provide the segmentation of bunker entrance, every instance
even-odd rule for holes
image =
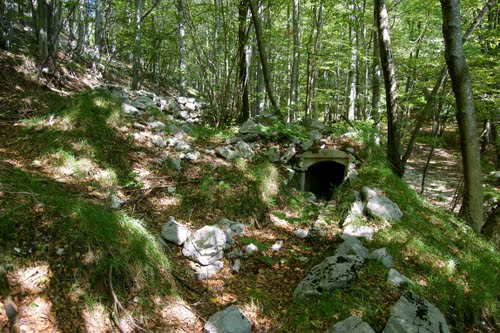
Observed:
[[[333,190],[343,182],[345,174],[345,165],[334,161],[320,161],[308,167],[307,171],[305,173],[305,177],[304,190],[314,193],[320,199],[328,200],[332,197]]]

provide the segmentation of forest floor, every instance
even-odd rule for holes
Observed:
[[[457,212],[460,208],[460,192],[457,188],[460,186],[462,175],[462,169],[460,151],[450,145],[445,148],[435,148],[433,156],[430,162],[425,182],[425,187],[423,196],[431,203],[446,210]],[[417,144],[409,161],[405,172],[404,179],[415,192],[420,193],[421,191],[422,176],[428,157],[431,147],[425,144]],[[454,203],[457,199],[459,203]],[[458,190],[458,199],[457,197],[457,190]]]
[[[98,83],[91,73],[82,73],[50,89],[37,83],[36,68],[27,58],[0,53],[0,157],[0,236],[10,248],[1,247],[3,256],[10,264],[9,277],[23,332],[113,332],[119,326],[123,332],[137,331],[136,323],[153,332],[201,332],[208,316],[235,302],[252,323],[255,332],[321,332],[350,313],[373,319],[370,323],[377,332],[382,330],[389,315],[390,307],[400,296],[401,291],[378,286],[386,280],[384,271],[372,266],[355,285],[358,295],[352,296],[343,291],[334,294],[341,302],[332,306],[319,300],[311,303],[322,306],[317,314],[309,314],[309,306],[293,307],[292,291],[310,268],[332,252],[339,243],[340,228],[334,227],[328,239],[314,244],[295,237],[292,232],[299,226],[309,227],[325,204],[307,206],[300,200],[293,206],[279,198],[271,211],[259,208],[266,204],[256,199],[262,190],[258,187],[262,178],[273,187],[273,169],[263,164],[233,164],[215,156],[205,155],[197,162],[186,166],[182,171],[157,166],[156,161],[163,153],[148,142],[133,142],[128,135],[134,126],[115,116],[113,103],[93,94],[73,95]],[[168,244],[159,251],[144,246],[158,233],[169,215],[195,230],[226,217],[250,225],[244,237],[234,246],[242,248],[251,241],[259,246],[260,254],[245,259],[239,274],[232,274],[229,260],[217,276],[206,281],[193,281],[193,272],[177,245]],[[433,204],[449,209],[460,175],[460,159],[455,150],[437,149],[430,168],[425,194]],[[420,189],[419,174],[427,158],[428,146],[418,146],[410,162],[406,179],[413,189]],[[410,260],[423,257],[417,250],[409,248],[394,256],[398,263],[414,267],[419,287],[434,283]],[[193,139],[198,150],[211,149],[224,143],[225,137],[202,134]],[[119,212],[110,211],[108,200],[111,187],[128,200]],[[6,318],[2,307],[0,311],[0,332],[6,332]],[[275,253],[269,247],[278,240],[284,241],[283,249]],[[385,303],[374,310],[361,310],[368,304],[377,304],[381,299]],[[356,309],[342,308],[342,302],[359,304]],[[332,202],[345,204],[341,193],[337,193]],[[168,192],[167,188],[173,184],[182,197]],[[165,284],[171,284],[177,293],[162,290]],[[160,271],[159,283],[155,274],[142,276],[151,270]],[[445,244],[453,251],[464,245]],[[161,258],[154,266],[144,262]],[[136,220],[144,221],[144,225],[137,228]],[[428,270],[441,263],[430,262]],[[300,198],[300,194],[292,191],[291,197]],[[179,152],[170,151],[172,158]],[[484,313],[487,321],[492,314]],[[113,169],[117,175],[109,176]]]

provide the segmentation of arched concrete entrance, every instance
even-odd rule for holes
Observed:
[[[348,167],[351,158],[350,154],[340,151],[326,149],[322,149],[316,153],[310,152],[306,152],[300,156],[298,168],[300,173],[300,190],[314,193],[317,197],[328,200],[331,197],[333,189],[341,184],[347,176]]]

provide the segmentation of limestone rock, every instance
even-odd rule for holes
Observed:
[[[417,294],[410,292],[403,295],[391,309],[391,315],[382,333],[416,333],[425,332],[448,333],[451,332],[443,315],[438,308]]]
[[[354,237],[347,235],[341,235],[344,241],[337,249],[335,253],[338,255],[356,255],[363,258],[367,258],[369,255],[369,251],[363,245],[361,241]]]
[[[258,247],[252,243],[251,243],[247,245],[245,251],[246,254],[251,254],[258,251]]]
[[[135,107],[131,105],[126,103],[122,103],[122,112],[125,114],[136,115],[140,115],[143,113],[140,111]]]
[[[236,259],[233,265],[232,270],[234,272],[238,273],[240,271],[241,265],[241,261],[240,259]]]
[[[295,155],[296,154],[296,150],[294,145],[291,145],[288,149],[286,153],[281,157],[281,162],[285,164],[289,162]]]
[[[232,160],[232,159],[236,158],[236,154],[234,150],[229,146],[224,146],[222,147],[218,147],[217,149],[217,153],[224,158],[228,160]]]
[[[220,261],[215,261],[215,262],[208,265],[203,265],[196,263],[191,263],[191,267],[195,270],[196,274],[195,274],[197,279],[200,280],[206,280],[218,273],[218,272],[222,270],[223,266],[223,262],[219,260]]]
[[[169,217],[167,222],[162,226],[161,233],[162,238],[166,240],[174,243],[178,245],[182,245],[187,239],[191,234],[190,230],[186,227],[176,221],[174,217]]]
[[[378,196],[376,191],[372,189],[369,187],[366,186],[362,188],[361,193],[363,200],[367,201],[374,197]]]
[[[187,103],[187,98],[185,97],[180,96],[180,98],[179,96],[177,100],[178,102],[178,103],[183,105]]]
[[[187,239],[182,250],[182,254],[194,261],[206,266],[220,260],[223,256],[223,250],[226,243],[226,237],[224,233],[220,228],[213,226],[206,226],[198,230]]]
[[[387,282],[394,285],[394,286],[399,287],[403,285],[404,284],[414,284],[414,282],[410,279],[405,276],[395,269],[391,268],[389,271],[388,275]]]
[[[380,262],[387,268],[392,268],[394,264],[393,259],[393,258],[389,253],[386,248],[381,248],[372,252],[368,257],[368,259],[374,259]]]
[[[395,223],[399,222],[402,218],[403,214],[397,205],[389,199],[385,197],[376,196],[369,199],[366,206],[366,210],[369,215],[375,217],[385,220],[391,223]]]
[[[364,215],[365,205],[359,198],[360,197],[359,192],[355,192],[355,196],[357,197],[356,201],[352,204],[350,210],[345,219],[343,222],[343,225],[347,225],[360,221],[364,219]]]
[[[151,139],[152,143],[156,146],[160,148],[162,148],[166,146],[166,143],[164,139],[159,135],[154,135]]]
[[[245,315],[241,312],[237,306],[231,304],[231,306],[210,316],[204,327],[205,333],[247,333],[251,332],[252,326],[250,322]]]
[[[280,154],[279,147],[270,147],[264,154],[270,162],[275,163],[279,161],[280,159]]]
[[[345,226],[343,230],[343,235],[348,235],[354,237],[362,237],[368,240],[372,239],[376,232],[375,228],[374,228],[370,226],[358,225],[350,224],[346,226]]]
[[[326,333],[375,333],[375,331],[365,322],[360,318],[356,316],[350,316],[342,321],[337,323],[330,328]]]
[[[228,233],[232,236],[242,237],[246,229],[246,227],[244,224],[229,220],[230,219],[222,218],[218,223],[222,230]]]
[[[242,141],[241,141],[236,144],[235,149],[237,156],[238,157],[246,159],[252,159],[255,154],[251,148],[246,142]]]
[[[321,263],[313,267],[306,277],[302,280],[296,288],[293,294],[294,298],[301,298],[310,296],[319,295],[323,292],[345,287],[357,277],[357,273],[364,263],[364,259],[362,257],[354,255],[336,255],[328,257]]]
[[[279,251],[282,247],[284,243],[282,240],[279,240],[277,241],[272,245],[271,250],[275,252]]]
[[[250,118],[242,124],[239,130],[239,133],[242,134],[256,134],[260,133],[260,130],[257,124]]]
[[[297,229],[294,233],[295,236],[299,238],[306,238],[308,235],[308,231],[303,229]]]
[[[152,127],[154,131],[158,132],[162,132],[166,127],[166,126],[163,122],[159,121],[152,121],[154,122],[150,122],[149,125],[150,126]]]

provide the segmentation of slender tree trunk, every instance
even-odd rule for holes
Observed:
[[[263,33],[262,24],[255,1],[256,0],[249,0],[249,3],[252,14],[252,18],[255,28],[257,45],[259,53],[259,56],[263,74],[266,89],[270,102],[274,109],[278,110],[278,106],[277,101],[275,97],[269,69],[267,61],[267,57],[263,38]]]
[[[57,53],[59,41],[59,37],[62,26],[62,0],[52,0],[48,8],[48,35],[49,39],[48,44],[49,68],[51,71],[55,70],[55,67],[57,59]]]
[[[5,48],[9,50],[12,46],[13,41],[14,37],[14,21],[15,15],[14,4],[14,0],[8,0],[6,1],[7,7],[6,5],[7,13],[6,27],[5,44]],[[4,32],[0,30],[0,34]]]
[[[142,16],[143,4],[144,6],[143,0],[136,0],[136,8],[135,31],[135,38],[133,56],[132,81],[131,86],[132,90],[137,90],[139,86],[141,65],[141,49],[142,27]]]
[[[493,143],[496,154],[496,168],[497,170],[500,169],[500,139],[498,136],[498,128],[495,121],[494,120],[491,124],[492,141]]]
[[[78,4],[78,8],[77,39],[77,45],[75,51],[76,55],[80,55],[83,49],[85,36],[85,15],[84,0],[79,0]]]
[[[388,15],[384,0],[375,0],[374,5],[379,38],[380,55],[386,95],[387,115],[388,122],[387,157],[393,170],[398,176],[402,177],[404,173],[404,169],[401,162],[401,145],[400,122],[400,113],[398,107],[397,84],[396,74],[394,62],[392,54],[389,27],[389,22]]]
[[[443,34],[445,42],[445,53],[446,63],[449,71],[456,102],[457,112],[456,116],[459,129],[461,146],[463,170],[464,174],[464,199],[461,213],[466,220],[477,232],[481,231],[484,222],[483,217],[483,194],[481,176],[481,168],[478,139],[477,134],[475,110],[471,83],[468,68],[463,49],[463,44],[460,25],[460,4],[459,0],[441,0],[443,20]]]
[[[374,140],[376,145],[380,145],[380,133],[381,113],[380,109],[381,95],[380,83],[381,83],[380,53],[378,35],[377,31],[373,31],[373,39],[372,78],[372,97],[371,118],[374,119],[376,125],[375,138]]]
[[[297,112],[297,108],[299,92],[299,72],[300,50],[300,41],[299,8],[299,0],[293,0],[292,28],[293,32],[293,48],[292,63],[290,80],[289,113],[289,122],[294,122]]]
[[[95,16],[95,36],[94,34],[95,50],[94,65],[98,64],[100,61],[101,54],[102,32],[102,0],[95,0],[96,9]]]
[[[38,16],[39,20],[38,25],[39,30],[38,33],[38,57],[40,64],[44,64],[48,56],[48,18],[47,20],[48,15],[48,11],[47,0],[38,0]]]
[[[357,84],[358,60],[357,49],[358,45],[357,22],[358,9],[357,0],[349,0],[348,5],[348,9],[350,14],[349,25],[349,43],[351,50],[351,59],[349,72],[348,77],[349,101],[348,109],[348,113],[347,117],[350,122],[354,121],[356,112],[357,96]]]
[[[239,15],[238,20],[239,20],[238,37],[238,62],[239,66],[238,81],[238,88],[237,109],[240,113],[240,124],[249,119],[250,113],[248,83],[248,75],[247,52],[246,52],[248,37],[247,19],[248,11],[248,4],[247,0],[240,0],[238,11]]]
[[[181,96],[186,96],[186,56],[185,33],[185,24],[182,7],[182,0],[178,0],[176,3],[178,15],[179,42],[179,56],[180,54],[179,63],[179,67],[181,79],[179,92]]]
[[[448,73],[446,63],[442,68],[434,86],[430,94],[422,111],[418,117],[405,152],[402,158],[402,165],[404,169],[407,162],[411,155],[416,142],[416,140],[421,128],[430,115],[433,108],[435,106],[436,98],[439,89],[446,79]],[[463,43],[465,43],[484,17],[490,10],[493,6],[496,0],[489,0],[475,18],[473,22],[462,38]]]

